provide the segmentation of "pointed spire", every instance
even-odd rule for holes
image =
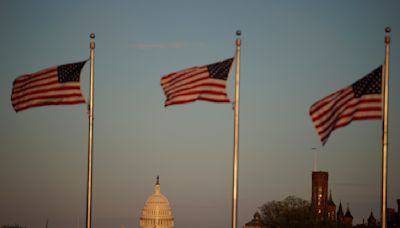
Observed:
[[[372,209],[371,207],[371,212],[369,217],[367,221],[368,221],[368,225],[375,225],[376,224],[376,220],[373,214]]]
[[[369,218],[375,219],[373,213],[372,208],[370,214]]]
[[[347,209],[345,215],[345,217],[349,217],[353,218],[353,217],[350,212],[349,207],[349,203],[347,203]]]
[[[335,206],[336,208],[336,205],[333,200],[332,196],[332,192],[330,189],[330,192],[328,200],[328,204],[332,206]]]
[[[157,176],[156,185],[160,185],[159,180],[159,176]]]
[[[344,215],[343,212],[341,201],[340,202],[339,207],[337,213],[337,220],[338,222],[342,221]]]
[[[340,212],[343,216],[343,211],[341,201],[340,202],[338,210],[338,215]]]

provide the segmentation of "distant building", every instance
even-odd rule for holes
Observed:
[[[333,200],[332,196],[332,192],[330,192],[328,197],[328,172],[322,171],[312,171],[312,184],[311,203],[314,214],[317,220],[325,222],[336,223],[340,227],[352,227],[353,217],[348,206],[345,214],[343,211],[341,202],[336,213],[336,205]]]
[[[261,219],[261,217],[259,213],[260,212],[256,212],[253,217],[253,219],[249,222],[245,224],[243,228],[266,228],[266,227]]]
[[[140,228],[174,228],[174,219],[172,214],[172,210],[169,203],[168,199],[161,193],[160,188],[159,177],[157,177],[156,183],[154,187],[154,193],[149,197],[145,203],[140,220]]]
[[[372,210],[368,219],[368,227],[375,227],[377,226],[377,222],[374,216]]]
[[[353,217],[350,212],[349,207],[347,207],[347,209],[343,219],[342,224],[339,224],[343,227],[352,227],[353,223]]]
[[[333,200],[332,197],[332,193],[330,192],[328,201],[326,207],[326,218],[330,221],[335,221],[336,219],[336,205]]]
[[[400,227],[400,199],[397,199],[397,206],[398,208],[397,213],[394,208],[387,208],[387,212],[386,210],[387,216],[387,226],[391,228],[396,228]]]
[[[327,217],[328,191],[328,172],[320,171],[315,171],[313,172],[312,173],[312,185],[311,204],[313,208],[314,214],[316,215],[317,219],[321,220]]]
[[[336,220],[338,224],[339,224],[343,223],[344,217],[344,215],[341,202],[340,201],[339,207],[337,213],[337,220]]]
[[[396,219],[397,213],[396,213],[394,208],[387,208],[387,212],[386,210],[387,216],[387,221],[389,225],[396,225],[396,221],[397,223]]]
[[[400,199],[398,199],[397,202],[397,207],[398,209],[396,213],[396,210],[393,208],[387,208],[386,212],[387,222],[387,227],[390,228],[400,228]],[[371,227],[375,228],[376,227],[380,227],[380,221],[379,221],[375,218],[373,213],[372,210],[371,211],[370,215],[368,219],[368,223],[363,226],[357,226],[360,227]]]

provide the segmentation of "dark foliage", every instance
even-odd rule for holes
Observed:
[[[295,196],[288,196],[282,201],[272,201],[266,203],[260,207],[262,219],[267,228],[312,228],[316,227],[323,228],[335,227],[335,224],[324,221],[317,222],[312,211],[310,202]]]
[[[27,228],[25,226],[21,226],[17,224],[13,224],[15,225],[1,225],[0,228]]]

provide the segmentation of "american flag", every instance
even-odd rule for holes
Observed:
[[[310,111],[310,115],[321,141],[323,145],[327,142],[328,138],[332,132],[334,130],[345,126],[356,120],[365,120],[382,119],[382,66],[379,67],[367,75],[351,85],[340,90],[318,101],[311,106]]]
[[[203,66],[190,68],[166,75],[161,78],[161,85],[164,91],[166,97],[165,106],[179,104],[183,104],[199,100],[222,103],[230,101],[227,94],[227,80],[234,58],[230,58],[223,61]]]
[[[79,62],[52,67],[32,74],[23,75],[16,78],[13,83],[13,88],[11,98],[12,104],[16,112],[22,111],[29,108],[34,107],[50,105],[65,105],[85,103],[85,99],[82,95],[80,84],[80,77],[81,71],[86,61]]]

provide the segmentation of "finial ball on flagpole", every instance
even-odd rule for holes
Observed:
[[[93,33],[91,33],[90,36],[90,38],[94,39],[95,38],[95,34]]]
[[[388,34],[389,33],[391,32],[391,28],[390,27],[386,27],[385,30]]]
[[[236,33],[237,36],[240,36],[241,35],[241,31],[239,30],[237,30]]]

